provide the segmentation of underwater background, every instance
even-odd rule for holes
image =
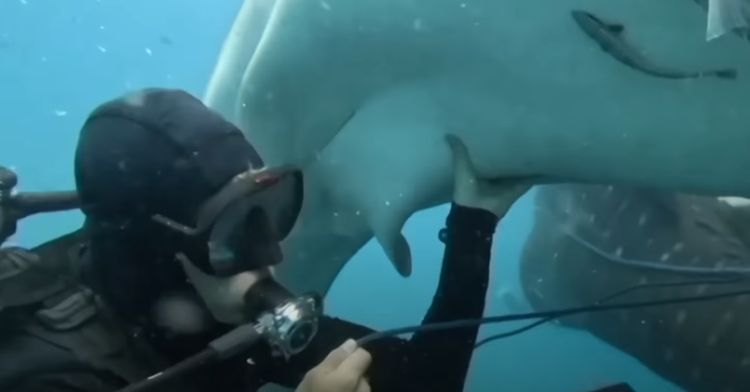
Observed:
[[[147,87],[173,87],[202,96],[226,35],[241,4],[242,0],[0,0],[0,164],[12,168],[19,176],[19,190],[36,191],[73,189],[73,155],[80,127],[92,108],[129,90]],[[476,352],[466,390],[470,392],[537,392],[580,392],[626,380],[638,391],[680,391],[632,359],[585,333],[547,324],[520,335],[489,344]],[[404,233],[412,246],[415,272],[409,280],[399,277],[377,245],[369,242],[346,267],[327,296],[327,313],[380,329],[420,323],[434,291],[440,268],[443,246],[436,237],[449,209],[445,205],[415,214],[407,224]],[[501,225],[495,242],[492,283],[486,316],[518,311],[518,304],[509,310],[507,298],[520,295],[517,261],[531,224],[531,192],[515,206]],[[16,235],[7,242],[32,247],[78,227],[82,220],[78,212],[30,217],[22,222]],[[482,327],[480,337],[518,326],[508,324]]]

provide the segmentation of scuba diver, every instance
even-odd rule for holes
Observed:
[[[270,382],[297,389],[301,392],[424,391],[461,391],[464,385],[479,325],[448,330],[416,332],[409,340],[389,336],[360,346],[351,340],[373,333],[369,328],[321,314],[321,300],[314,295],[294,295],[273,279],[273,266],[282,261],[280,243],[290,231],[302,206],[302,174],[294,168],[267,168],[239,129],[181,90],[148,89],[104,103],[92,112],[82,128],[75,156],[76,202],[86,216],[83,228],[28,251],[17,247],[3,248],[0,256],[0,389],[5,392],[61,391],[90,392],[144,390],[159,383],[160,390],[199,391],[253,391]],[[455,193],[445,227],[439,234],[446,248],[438,288],[423,323],[480,318],[484,311],[493,234],[500,219],[531,184],[523,180],[500,182],[476,178],[462,141],[447,137],[454,159]],[[16,228],[13,219],[28,214],[0,209],[0,231],[3,242]],[[15,177],[0,173],[0,202],[19,201],[10,193]],[[64,200],[51,203],[69,207]]]

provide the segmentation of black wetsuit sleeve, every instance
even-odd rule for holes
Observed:
[[[373,362],[369,371],[369,379],[374,392],[420,391],[439,391],[443,392],[462,391],[476,340],[478,326],[444,331],[416,332],[410,340],[394,337],[386,338],[372,342],[365,347],[373,356]],[[441,232],[441,238],[446,245],[438,287],[431,306],[422,324],[468,318],[481,318],[484,312],[486,291],[488,286],[492,238],[497,222],[497,217],[488,211],[464,207],[453,204],[445,228]],[[269,381],[292,387],[297,385],[308,370],[316,365],[333,349],[349,338],[359,338],[374,331],[369,328],[343,320],[326,317],[321,320],[319,333],[306,351],[293,358],[291,362],[258,363],[257,375],[264,383]]]

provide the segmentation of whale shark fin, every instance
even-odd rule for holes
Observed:
[[[374,234],[376,239],[399,274],[403,277],[409,277],[412,272],[412,257],[410,247],[407,240],[401,232],[401,230],[407,218],[404,214],[395,213],[397,214],[388,214],[388,216],[382,217],[372,224]]]

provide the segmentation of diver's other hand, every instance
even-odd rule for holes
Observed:
[[[480,208],[491,212],[501,219],[506,214],[513,204],[517,200],[533,185],[531,178],[513,178],[487,179],[479,178],[470,157],[466,146],[461,139],[449,133],[445,138],[452,151],[454,174],[454,188],[453,201],[457,204],[465,207]]]
[[[307,373],[295,392],[371,392],[370,384],[365,378],[365,373],[371,362],[371,355],[363,349],[358,347],[355,341],[349,340],[334,350],[318,365]]]

